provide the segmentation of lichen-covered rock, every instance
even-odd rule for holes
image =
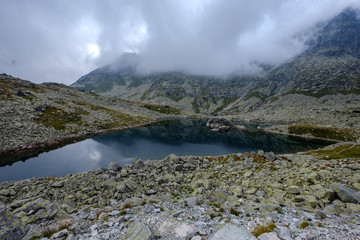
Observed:
[[[121,240],[151,240],[155,239],[155,237],[152,231],[147,225],[142,222],[136,222],[132,224],[131,224],[127,231],[126,232],[122,237]]]
[[[230,224],[227,224],[213,234],[209,239],[210,240],[225,240],[223,239],[230,240],[256,240],[256,237],[249,232],[245,227],[241,227]]]
[[[339,198],[344,202],[356,203],[360,203],[360,196],[358,193],[351,189],[343,185],[339,184],[332,184],[331,186],[336,193]]]

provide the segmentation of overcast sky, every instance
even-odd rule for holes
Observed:
[[[50,0],[0,0],[1,5],[0,24],[0,71],[35,82],[55,81],[70,84],[74,82],[81,76],[98,67],[112,62],[124,52],[135,52],[140,54],[143,60],[138,70],[144,72],[180,70],[195,74],[224,75],[235,72],[249,73],[258,70],[255,63],[261,63],[277,65],[306,50],[306,40],[313,36],[318,22],[325,22],[341,12],[346,7],[360,8],[360,0],[212,0]]]

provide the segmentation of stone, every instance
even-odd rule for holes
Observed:
[[[336,197],[336,192],[331,189],[324,188],[324,187],[318,184],[319,185],[310,186],[311,191],[312,189],[312,194],[319,199],[324,200],[322,201],[332,202]]]
[[[292,194],[296,195],[300,194],[301,191],[299,187],[297,186],[289,186],[286,190],[286,191],[288,194]]]
[[[126,191],[126,187],[125,183],[121,182],[122,183],[118,183],[115,187],[116,191],[118,191],[120,193],[125,193]]]
[[[260,240],[280,240],[276,234],[277,233],[271,232],[269,233],[265,233],[261,234],[258,238]]]
[[[241,186],[233,186],[229,188],[231,189],[230,190],[235,196],[239,197],[243,196],[242,195],[243,190]]]
[[[265,153],[264,156],[266,158],[270,161],[275,161],[276,159],[276,155],[272,152],[268,152],[270,153]]]
[[[280,205],[276,204],[265,204],[260,207],[260,211],[263,213],[268,213],[276,211],[276,212],[280,212],[281,210],[281,209]]]
[[[192,240],[202,240],[201,236],[195,236],[190,239]]]
[[[360,214],[360,204],[348,203],[347,202],[346,207],[349,211],[351,213]]]
[[[186,223],[183,223],[179,226],[175,227],[174,231],[175,235],[175,237],[183,239],[187,238],[186,237],[195,233],[195,228]]]
[[[332,184],[331,187],[336,193],[340,200],[344,202],[355,203],[360,203],[360,198],[359,194],[355,191],[343,185],[339,184]]]
[[[140,159],[139,158],[135,158],[132,163],[132,166],[136,169],[140,169],[144,167],[144,162]]]
[[[254,173],[250,170],[248,171],[247,171],[244,173],[244,177],[247,178],[252,176],[253,174]]]
[[[318,205],[318,201],[316,197],[311,195],[305,195],[304,197],[304,201],[306,205],[312,208],[316,208]]]
[[[130,225],[126,232],[122,237],[121,239],[124,240],[151,240],[155,239],[155,237],[151,229],[145,224],[141,222],[137,221]]]
[[[225,240],[223,239],[230,240],[256,240],[257,238],[249,231],[243,226],[236,226],[232,224],[227,224],[213,234],[209,239],[210,240]]]
[[[68,237],[64,240],[76,240],[76,237],[72,234],[68,235]]]
[[[277,233],[280,238],[284,240],[292,240],[293,238],[291,236],[290,230],[286,227],[280,227],[277,229]]]
[[[69,235],[69,231],[68,229],[64,229],[60,231],[53,234],[50,239],[57,239],[67,237]]]
[[[156,191],[153,189],[149,189],[151,190],[147,190],[146,193],[147,195],[151,195],[156,194]]]
[[[116,210],[115,211],[109,212],[108,215],[111,216],[116,216],[120,214],[120,211]]]
[[[129,190],[133,192],[134,191],[137,189],[138,185],[135,181],[131,180],[128,180],[125,182],[124,183]]]
[[[64,185],[64,181],[58,181],[53,183],[52,182],[51,187],[56,188],[62,188]]]
[[[119,163],[115,162],[110,162],[108,165],[108,170],[117,172],[117,170],[118,172],[120,168]]]
[[[126,177],[128,174],[127,170],[124,168],[123,168],[120,173],[120,174],[122,177]]]

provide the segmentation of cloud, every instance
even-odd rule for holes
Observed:
[[[95,68],[112,62],[124,52],[137,52],[143,57],[138,70],[144,72],[182,70],[190,73],[212,75],[223,75],[234,72],[252,73],[258,70],[254,62],[277,65],[297,55],[307,48],[306,42],[316,31],[317,23],[327,21],[348,7],[360,8],[360,3],[356,0],[276,0],[272,1],[264,0],[247,1],[243,0],[194,0],[190,1],[176,0],[117,0],[80,0],[76,1],[66,0],[36,0],[31,2],[24,0],[2,0],[3,9],[0,19],[1,36],[0,41],[0,71],[37,82],[54,81],[69,84]]]

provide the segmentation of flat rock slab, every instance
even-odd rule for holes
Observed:
[[[257,238],[253,235],[246,228],[241,226],[241,227],[230,224],[226,224],[226,225],[217,231],[216,231],[214,235],[209,238],[209,240],[225,240],[223,239],[230,240],[257,240]]]
[[[154,235],[150,228],[145,224],[140,222],[136,222],[131,225],[121,239],[124,240],[150,240],[154,239]]]

